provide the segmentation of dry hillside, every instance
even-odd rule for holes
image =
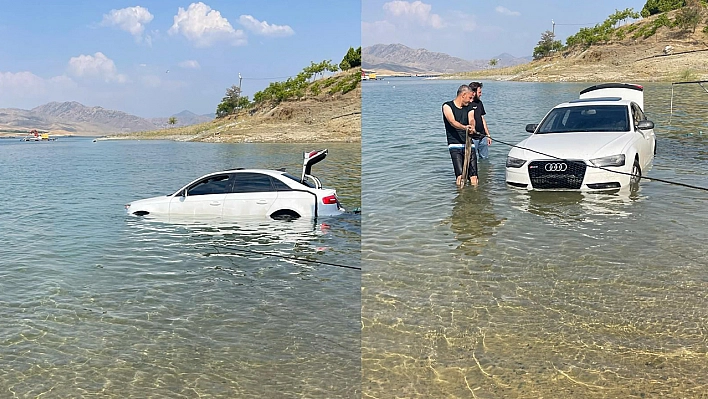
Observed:
[[[345,72],[341,72],[327,79],[334,79],[329,87],[335,87],[337,82],[356,79],[358,83],[355,89],[344,94],[340,92],[331,94],[326,87],[317,96],[310,93],[300,99],[261,105],[211,122],[185,127],[142,132],[125,135],[110,136],[109,139],[166,139],[182,141],[225,142],[361,142],[361,95],[360,70],[356,68]]]
[[[705,11],[702,20],[694,32],[680,30],[676,28],[660,27],[653,36],[633,38],[632,32],[640,31],[644,25],[652,24],[658,15],[642,19],[624,27],[629,33],[621,40],[617,39],[604,44],[594,45],[588,48],[573,48],[558,53],[550,57],[513,67],[457,74],[456,78],[469,78],[476,77],[500,80],[556,82],[571,81],[602,82],[607,81],[634,81],[638,82],[661,81],[703,80],[708,78],[708,34],[703,32],[707,16]],[[664,50],[668,45],[673,48],[671,54],[665,54]],[[677,11],[666,13],[672,20]]]

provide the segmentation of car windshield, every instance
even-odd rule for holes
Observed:
[[[282,175],[291,179],[299,183],[300,183],[300,179],[292,175],[287,173],[283,173]],[[304,184],[309,187],[311,188],[315,188],[314,184],[306,180],[305,180]]]
[[[537,134],[554,133],[579,132],[605,132],[610,131],[614,132],[629,131],[629,125],[628,110],[626,106],[622,105],[584,105],[582,106],[577,106],[557,108],[553,109],[544,119],[537,130]]]

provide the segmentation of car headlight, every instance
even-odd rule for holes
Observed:
[[[615,155],[599,158],[589,160],[593,165],[599,167],[612,166],[616,167],[625,165],[625,154],[619,154]]]
[[[506,167],[515,168],[519,168],[525,164],[526,160],[516,158],[509,156],[508,155],[506,163]]]

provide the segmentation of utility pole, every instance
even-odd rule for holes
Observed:
[[[552,20],[552,33],[554,36],[555,23],[553,19]]]
[[[239,71],[238,75],[239,79],[239,93],[241,89],[241,87],[242,77]]]

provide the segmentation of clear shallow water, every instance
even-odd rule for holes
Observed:
[[[5,186],[2,195],[5,204],[0,211],[0,317],[4,321],[0,333],[0,397],[352,397],[360,393],[360,272],[315,263],[320,262],[360,266],[360,216],[292,222],[241,222],[186,220],[170,223],[127,216],[122,205],[132,200],[169,193],[205,173],[229,167],[284,167],[299,173],[303,151],[314,149],[304,145],[211,144],[146,141],[92,141],[86,138],[70,138],[48,143],[23,143],[18,140],[0,140],[0,177]],[[330,155],[314,171],[327,187],[335,187],[345,207],[360,207],[360,145],[328,145]]]
[[[600,397],[701,397],[708,382],[706,366],[708,326],[707,192],[644,180],[637,194],[526,193],[504,186],[504,163],[509,147],[493,142],[490,161],[481,164],[480,187],[457,190],[446,145],[440,108],[463,82],[409,79],[365,82],[362,97],[363,160],[362,301],[362,389],[364,397],[475,397],[479,398]],[[671,85],[647,84],[645,95],[646,114],[657,124],[658,152],[653,168],[644,175],[708,187],[707,108],[708,96],[697,87],[675,95],[673,119],[668,127]],[[485,82],[483,98],[492,137],[513,144],[525,137],[524,125],[538,122],[554,104],[575,98],[588,84],[564,84]]]

